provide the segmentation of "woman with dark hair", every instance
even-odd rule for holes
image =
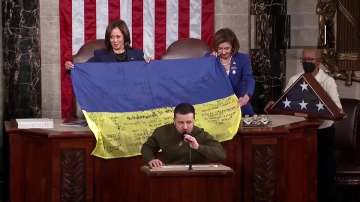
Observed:
[[[239,42],[236,36],[232,30],[228,28],[224,28],[216,31],[212,44],[212,52],[207,55],[212,55],[218,58],[218,60],[230,79],[233,89],[235,93],[238,98],[239,105],[241,106],[242,114],[245,115],[253,115],[254,112],[250,103],[251,96],[253,95],[255,87],[255,81],[253,77],[251,63],[249,55],[242,53],[238,52],[240,47]]]
[[[105,49],[99,49],[94,51],[94,56],[87,61],[90,62],[124,62],[129,61],[144,60],[144,54],[142,50],[135,49],[130,46],[131,42],[129,30],[126,24],[123,20],[118,20],[112,22],[107,26],[105,34]],[[71,69],[75,65],[70,61],[65,61],[65,69]]]

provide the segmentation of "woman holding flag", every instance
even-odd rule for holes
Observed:
[[[105,34],[105,49],[99,49],[94,51],[94,56],[87,61],[90,62],[124,62],[131,61],[144,60],[144,54],[142,50],[136,49],[130,46],[131,42],[129,29],[126,24],[123,20],[117,20],[112,22],[107,26]],[[69,70],[74,67],[73,63],[70,61],[65,61],[65,68]]]
[[[252,72],[250,57],[246,54],[238,52],[240,47],[239,42],[235,34],[231,29],[227,28],[223,28],[216,32],[212,44],[212,52],[208,55],[212,55],[218,58],[218,60],[228,76],[231,82],[231,84],[235,93],[238,98],[238,102],[240,106],[242,111],[242,115],[253,115],[254,113],[253,109],[250,102],[251,96],[253,95],[255,87],[255,81]]]

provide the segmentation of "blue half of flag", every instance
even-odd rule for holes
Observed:
[[[158,60],[147,63],[142,61],[115,63],[86,63],[76,64],[74,69],[71,72],[72,80],[77,101],[83,110],[90,112],[127,112],[140,111],[163,107],[173,107],[182,102],[187,102],[193,104],[199,104],[226,97],[234,94],[229,80],[225,72],[215,58],[209,57],[202,57],[204,58],[192,59]]]

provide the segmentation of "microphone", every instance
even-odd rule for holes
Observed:
[[[184,132],[182,133],[181,134],[181,140],[178,145],[180,148],[182,146],[185,141],[186,143],[186,140],[184,138],[185,134],[186,134],[188,133]]]
[[[181,134],[182,141],[185,141],[186,142],[184,138],[185,136],[186,133],[187,135],[186,131]]]
[[[188,143],[189,147],[189,152],[188,167],[189,165],[188,170],[192,170],[192,149],[190,145],[190,142],[183,138],[186,136],[184,135],[188,133],[184,132],[182,135],[183,140]],[[191,135],[190,133],[189,135]]]

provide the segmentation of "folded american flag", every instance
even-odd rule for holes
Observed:
[[[287,114],[306,117],[333,120],[341,119],[343,115],[340,110],[325,91],[311,74],[304,74],[299,77],[271,107],[268,111],[269,113],[278,114]]]

